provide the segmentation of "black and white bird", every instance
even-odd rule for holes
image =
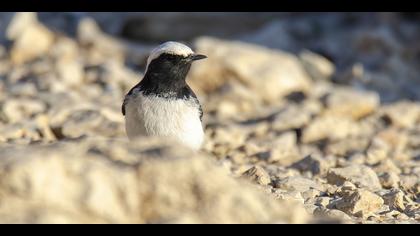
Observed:
[[[156,136],[172,138],[196,150],[200,148],[203,142],[204,136],[202,121],[203,112],[198,99],[186,82],[186,77],[189,71],[193,61],[206,58],[206,56],[194,53],[188,46],[177,42],[166,42],[154,49],[148,57],[145,74],[142,80],[129,91],[124,100],[122,107],[122,112],[125,117],[127,136],[131,139],[141,135],[152,136]]]

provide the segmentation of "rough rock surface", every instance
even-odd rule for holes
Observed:
[[[181,149],[179,145],[169,145],[163,146],[155,140],[142,139],[130,144],[125,141],[102,139],[87,139],[82,142],[70,142],[41,146],[30,149],[19,147],[6,147],[1,149],[0,176],[1,201],[8,204],[0,204],[0,218],[2,222],[46,223],[52,221],[56,223],[162,223],[166,222],[187,223],[272,223],[276,222],[293,223],[302,223],[310,219],[302,207],[286,201],[276,200],[249,183],[236,180],[228,176],[228,172],[205,155],[192,153],[188,150]]]
[[[352,182],[359,187],[365,187],[373,191],[381,189],[380,182],[376,174],[373,170],[368,167],[361,165],[353,165],[343,168],[334,168],[329,170],[327,175],[327,179],[329,183],[338,185],[342,185],[346,181]]]

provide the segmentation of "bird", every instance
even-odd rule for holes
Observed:
[[[123,101],[122,108],[122,113],[125,118],[125,127],[128,138],[132,140],[139,136],[150,136],[165,137],[177,140],[180,143],[192,149],[196,150],[200,149],[204,140],[204,133],[202,124],[203,112],[202,107],[196,95],[186,82],[186,78],[193,62],[207,58],[207,56],[195,53],[191,48],[179,42],[169,41],[158,46],[151,51],[148,58],[144,75],[141,81],[132,88],[126,95]]]

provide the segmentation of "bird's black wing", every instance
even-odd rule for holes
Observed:
[[[128,102],[130,98],[133,94],[134,89],[139,88],[140,85],[138,84],[136,85],[132,88],[129,91],[126,95],[123,102],[121,110],[123,115],[124,115],[124,117],[126,112],[125,107]]]
[[[202,107],[196,95],[188,85],[187,87],[188,93],[194,100],[198,106],[199,107],[200,121],[202,121],[203,113]]]

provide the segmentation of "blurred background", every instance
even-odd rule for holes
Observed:
[[[22,148],[19,156],[30,157],[39,146],[70,141],[72,146],[64,152],[54,146],[39,155],[71,156],[71,150],[85,150],[84,155],[107,155],[112,159],[136,159],[133,153],[118,154],[122,144],[112,142],[125,139],[124,119],[121,113],[121,105],[125,94],[142,78],[148,54],[152,48],[166,41],[178,41],[189,45],[196,51],[207,55],[208,59],[193,64],[188,81],[203,105],[206,142],[202,151],[229,168],[231,175],[251,177],[278,197],[300,199],[312,209],[321,206],[316,201],[332,201],[343,197],[328,189],[335,184],[344,184],[327,173],[330,168],[344,168],[359,165],[369,168],[371,172],[352,172],[351,176],[365,176],[373,173],[374,177],[368,180],[345,178],[359,187],[364,186],[382,197],[400,193],[402,207],[397,208],[388,200],[378,205],[398,212],[381,215],[375,211],[372,221],[418,220],[420,216],[419,199],[420,181],[420,13],[347,13],[209,12],[70,12],[14,13],[0,13],[0,156],[14,155],[16,147]],[[28,171],[19,164],[0,161],[0,174],[19,173],[16,182],[6,178],[0,186],[9,186],[4,196],[10,193],[40,190],[46,193],[38,195],[32,193],[32,198],[41,201],[55,199],[63,185],[37,176],[52,169],[35,169]],[[128,212],[112,217],[121,207],[118,199],[115,207],[106,212],[99,206],[94,206],[83,220],[90,221],[89,214],[105,214],[104,221],[115,222],[133,219]],[[322,211],[334,217],[343,216],[331,210],[336,209],[346,213],[346,219],[355,222],[365,222],[367,217],[356,214],[353,208],[326,204]],[[152,222],[161,220],[153,209],[139,221]],[[57,202],[61,208],[71,202],[82,202],[90,207],[93,201],[68,199]],[[85,142],[86,137],[106,138],[113,141],[105,146],[101,141]],[[0,206],[0,219],[25,222],[26,216],[3,218]],[[307,182],[312,186],[320,186],[317,194],[308,195]],[[256,213],[242,222],[255,222],[261,217]],[[122,187],[118,186],[108,191],[117,196]],[[49,221],[57,218],[35,218],[26,221]],[[61,219],[71,221],[75,217],[63,213]],[[286,187],[300,185],[304,183],[306,187],[291,190]],[[57,171],[54,176],[59,180],[64,172]],[[306,180],[289,180],[292,175]],[[78,204],[72,211],[82,213]],[[44,184],[53,187],[41,190]],[[78,172],[77,178],[87,178]],[[23,168],[22,173],[12,168]],[[395,215],[406,215],[400,219]],[[203,222],[212,221],[204,217]]]

